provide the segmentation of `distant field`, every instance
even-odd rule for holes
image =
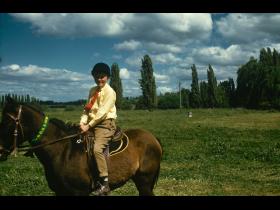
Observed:
[[[184,195],[280,195],[280,112],[272,111],[258,111],[242,109],[198,109],[192,110],[193,118],[187,118],[187,110],[159,110],[151,112],[145,111],[119,111],[117,124],[123,128],[144,128],[155,134],[162,141],[164,153],[159,179],[154,194],[171,196]],[[53,195],[47,185],[42,167],[37,159],[21,156],[17,158],[11,157],[5,162],[0,162],[0,195]],[[82,109],[77,107],[67,111],[63,109],[46,109],[47,115],[69,122],[78,123]],[[129,182],[124,186],[112,192],[112,195],[138,195],[133,183]]]

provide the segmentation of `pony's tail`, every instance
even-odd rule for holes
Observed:
[[[163,146],[160,139],[157,137],[156,138],[160,145],[161,149],[161,159],[162,161],[163,153]]]
[[[160,164],[155,175],[153,181],[154,185],[153,183],[153,189],[157,184],[157,183],[160,171]]]
[[[157,184],[158,179],[160,171],[160,164],[159,162],[159,166],[153,180],[154,186],[154,188]],[[161,162],[163,155],[163,149],[162,144],[159,138],[157,136],[156,138],[160,145],[161,149],[161,157],[160,162]]]

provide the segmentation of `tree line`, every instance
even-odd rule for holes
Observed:
[[[260,50],[259,60],[251,57],[249,61],[240,68],[239,67],[238,72],[236,95],[236,101],[238,106],[244,106],[244,107],[257,109],[262,108],[271,108],[280,109],[280,54],[274,48],[272,52],[270,48],[264,49],[264,48]]]
[[[2,107],[5,103],[8,97],[12,98],[18,102],[21,103],[34,103],[39,104],[40,102],[40,100],[38,98],[31,96],[28,94],[21,94],[21,95],[13,93],[14,94],[9,93],[7,94],[0,95],[0,104]]]
[[[146,109],[171,109],[183,107],[186,108],[220,108],[241,107],[257,109],[280,109],[280,55],[277,50],[268,48],[262,48],[259,55],[259,59],[251,57],[248,62],[238,68],[236,85],[232,77],[218,83],[213,68],[209,63],[207,70],[207,81],[199,81],[196,65],[194,64],[191,66],[192,76],[191,90],[183,88],[178,91],[164,93],[157,96],[156,91],[156,86],[152,61],[149,55],[145,55],[142,60],[141,70],[141,79],[139,79],[139,84],[142,91],[142,96],[131,98],[122,98],[122,89],[118,93],[118,89],[122,85],[118,76],[118,85],[114,85],[114,79],[111,80],[112,86],[117,91],[118,104],[118,108],[129,109],[127,108]],[[119,66],[115,63],[112,67],[112,72],[116,68]]]
[[[81,105],[80,106],[85,104],[87,100],[83,99],[74,101],[64,102],[57,102],[50,100],[46,100],[44,101],[37,98],[28,94],[24,94],[18,95],[19,94],[14,94],[8,93],[10,94],[6,94],[0,95],[0,108],[2,105],[3,107],[6,102],[8,97],[12,98],[16,101],[20,103],[24,103],[38,105],[46,105],[51,107],[52,108],[64,108],[68,105],[73,105],[73,106],[77,105]]]
[[[213,68],[209,63],[207,70],[207,80],[203,81],[199,81],[196,65],[194,63],[191,67],[192,77],[191,89],[183,88],[178,91],[168,92],[156,95],[156,85],[152,60],[149,55],[145,55],[141,60],[141,67],[140,69],[141,77],[138,82],[143,95],[136,97],[123,97],[123,93],[122,82],[120,76],[120,70],[117,63],[111,64],[111,71],[110,86],[115,90],[117,98],[116,101],[116,107],[119,109],[145,109],[152,110],[157,108],[162,109],[191,108],[222,108],[241,107],[257,109],[280,109],[280,55],[277,50],[268,48],[261,48],[258,60],[252,56],[248,62],[238,68],[236,85],[232,77],[218,83]],[[5,99],[8,95],[18,101],[26,103],[35,103],[54,106],[63,105],[81,105],[86,103],[85,99],[69,102],[42,101],[34,97],[26,95],[7,94],[0,96],[0,105],[5,104]]]

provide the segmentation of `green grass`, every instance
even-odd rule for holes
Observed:
[[[132,111],[118,111],[118,117],[117,124],[123,128],[144,128],[155,134],[162,142],[164,152],[159,179],[154,191],[156,195],[168,195],[172,196],[181,195],[280,195],[280,113],[275,111],[260,111],[241,109],[193,109],[193,118],[187,118],[187,110]],[[20,156],[17,158],[11,157],[5,162],[0,163],[0,195],[53,195],[46,183],[42,167],[38,160]],[[62,109],[50,109],[45,111],[49,116],[58,118],[68,122],[78,123],[81,112],[80,107],[75,110],[66,111]],[[112,195],[137,195],[137,190],[132,182],[128,182],[126,185],[112,192]]]

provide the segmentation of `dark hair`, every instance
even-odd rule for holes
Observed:
[[[92,76],[95,77],[100,74],[104,74],[109,77],[110,77],[110,68],[107,64],[103,63],[97,63],[93,68],[91,72]]]

